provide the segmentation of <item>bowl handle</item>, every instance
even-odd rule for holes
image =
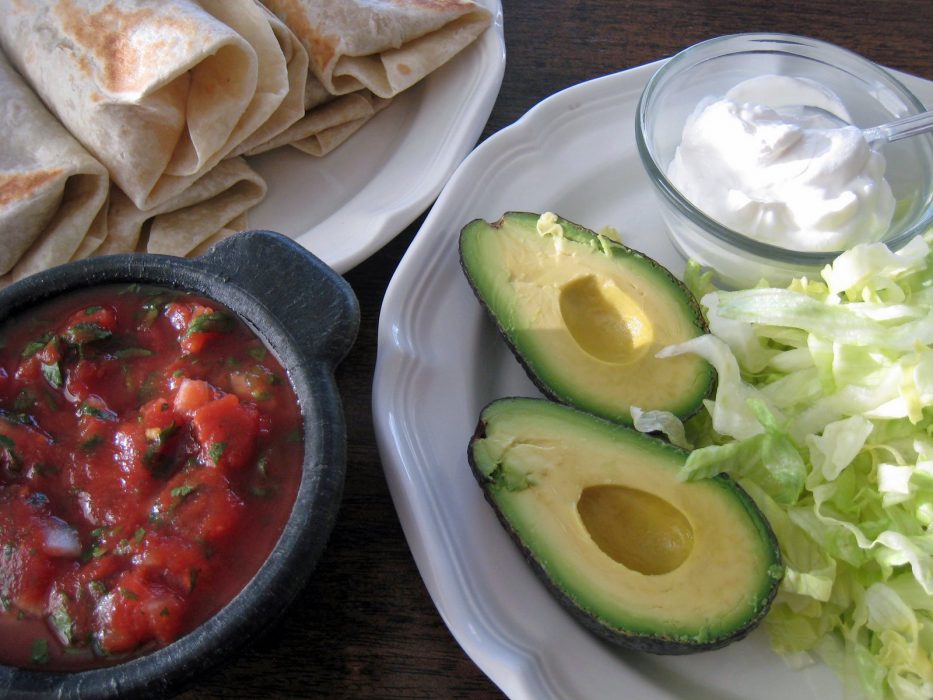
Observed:
[[[341,361],[355,342],[359,325],[359,304],[349,284],[337,273],[309,251],[282,234],[263,230],[253,230],[239,233],[223,240],[195,261],[211,269],[255,297],[258,302],[274,312],[301,346],[311,351],[313,356],[329,359],[334,366]],[[262,265],[255,265],[261,259]]]

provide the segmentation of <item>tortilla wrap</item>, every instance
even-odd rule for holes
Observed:
[[[377,97],[367,90],[343,96],[339,100],[354,98],[365,101],[368,105],[369,111],[362,116],[352,119],[343,118],[331,126],[324,128],[313,129],[303,138],[294,140],[290,145],[299,150],[312,156],[321,157],[328,154],[344,142],[372,118],[377,113],[389,105],[391,100]],[[325,114],[312,114],[312,123],[317,119],[321,119]],[[317,109],[326,114],[327,105]]]
[[[108,236],[98,250],[100,254],[110,253],[143,252],[186,256],[223,230],[241,226],[242,216],[265,196],[267,186],[260,176],[239,157],[224,160],[192,186],[171,200],[149,210],[141,210],[123,193],[116,187],[112,187],[108,221]]]
[[[250,0],[103,0],[0,0],[0,43],[10,59],[66,128],[109,170],[111,178],[139,209],[150,209],[179,195],[275,114],[289,89],[285,58],[266,14]]]
[[[249,152],[268,142],[303,117],[307,108],[306,86],[309,82],[309,60],[306,50],[296,36],[282,21],[256,0],[253,0],[256,10],[263,13],[271,28],[278,43],[285,62],[288,91],[278,108],[263,124],[231,152],[231,156]]]
[[[248,217],[245,213],[234,219],[212,236],[201,243],[187,255],[190,257],[196,257],[204,254],[210,250],[213,245],[230,236],[248,229]]]
[[[310,111],[314,108],[333,100],[335,96],[328,91],[313,72],[309,71],[306,78],[305,95],[305,112]]]
[[[390,100],[377,97],[367,90],[337,97],[312,108],[301,119],[274,138],[247,153],[247,155],[255,155],[285,145],[290,145],[308,154],[319,157],[326,155],[345,141],[379,111],[389,104]]]
[[[445,63],[476,39],[491,23],[491,13],[471,0],[263,0],[264,4],[283,20],[301,40],[309,54],[311,69],[330,93],[340,95],[367,89],[379,97],[390,98],[414,84]]]
[[[106,216],[109,187],[107,170],[83,148],[45,107],[0,52],[0,121],[5,127],[4,141],[0,153],[0,282],[5,284],[42,269],[66,262],[81,248],[92,250],[98,246],[106,234]]]

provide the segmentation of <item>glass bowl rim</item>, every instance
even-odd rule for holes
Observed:
[[[812,267],[830,263],[844,251],[802,251],[785,248],[756,240],[721,224],[694,205],[673,185],[657,162],[647,140],[647,108],[660,83],[699,53],[721,46],[723,53],[709,55],[705,60],[722,57],[728,45],[755,42],[780,45],[768,51],[781,52],[780,46],[800,46],[824,52],[835,52],[858,64],[867,71],[868,76],[880,80],[886,87],[891,88],[917,113],[926,109],[916,96],[888,71],[861,55],[832,43],[799,35],[780,33],[755,33],[732,34],[711,38],[685,48],[662,64],[645,85],[636,108],[635,141],[642,164],[655,187],[680,214],[707,234],[736,249],[770,261],[804,265]],[[933,195],[928,195],[930,200],[926,208],[916,220],[892,238],[881,241],[892,250],[898,250],[915,237],[925,232],[933,223]],[[797,53],[789,48],[782,51],[811,60],[820,60],[813,57]],[[933,143],[933,133],[911,137],[926,140],[928,144]],[[730,53],[745,53],[753,50],[753,43]],[[825,62],[835,68],[840,66]]]

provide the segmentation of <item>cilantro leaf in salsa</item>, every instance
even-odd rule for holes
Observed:
[[[43,638],[35,638],[32,643],[32,652],[31,656],[33,663],[40,664],[45,664],[49,661],[48,646],[48,641]]]
[[[105,408],[99,408],[91,405],[85,402],[80,405],[78,409],[79,415],[88,415],[107,421],[117,421],[117,415],[115,412]]]
[[[48,331],[37,339],[26,344],[21,354],[22,359],[27,359],[33,356],[37,352],[42,349],[51,341],[54,335]]]
[[[196,333],[203,332],[217,332],[222,333],[229,332],[233,327],[233,320],[231,316],[223,312],[214,311],[201,314],[193,318],[186,331],[184,337],[188,337]]]
[[[112,332],[95,323],[77,323],[66,330],[62,337],[70,344],[75,345],[81,345],[92,342],[109,338],[111,337]]]
[[[209,457],[215,464],[219,462],[225,452],[227,445],[225,442],[214,442],[209,449]]]
[[[146,348],[138,347],[130,347],[117,350],[113,353],[113,357],[120,359],[125,359],[151,356],[154,352]]]
[[[176,487],[171,490],[170,493],[173,498],[183,498],[187,496],[196,490],[197,486],[187,484],[182,486]]]
[[[301,411],[291,385],[273,386],[286,376],[278,360],[262,346],[262,340],[231,312],[206,296],[146,285],[100,285],[60,295],[7,322],[0,335],[0,664],[23,667],[40,664],[54,672],[103,666],[113,658],[133,658],[193,630],[249,581],[272,550],[287,520],[301,480],[302,447],[285,439],[291,433],[300,440]],[[196,585],[227,598],[208,602],[190,594]],[[232,552],[246,535],[250,541],[249,552]]]

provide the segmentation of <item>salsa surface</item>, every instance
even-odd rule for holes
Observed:
[[[0,325],[0,664],[62,671],[108,665],[172,642],[212,616],[247,583],[271,551],[288,518],[300,482],[303,457],[302,421],[297,398],[280,364],[242,320],[213,300],[177,290],[141,285],[105,285],[63,295]]]

